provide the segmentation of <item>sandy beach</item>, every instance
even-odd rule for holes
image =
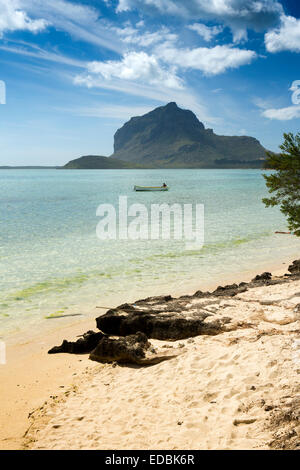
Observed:
[[[73,355],[69,354],[47,355],[48,349],[65,338],[74,339],[88,329],[96,329],[93,321],[81,322],[55,330],[44,338],[37,338],[8,346],[8,364],[1,368],[1,426],[0,449],[210,449],[255,449],[282,448],[295,445],[295,424],[292,418],[279,421],[283,410],[289,414],[299,401],[299,334],[300,330],[298,306],[300,302],[300,279],[289,279],[283,283],[255,287],[232,297],[211,298],[208,307],[215,312],[216,317],[230,317],[230,329],[214,336],[203,335],[178,341],[150,340],[156,351],[173,354],[173,358],[160,364],[144,367],[135,365],[101,364],[89,360],[87,355]],[[205,300],[191,300],[191,311],[197,305],[202,305]]]
[[[200,464],[204,450],[300,450],[300,81],[298,74],[300,47],[300,2],[279,0],[189,0],[52,0],[0,0],[0,59],[3,65],[0,80],[1,144],[0,185],[0,451],[22,451],[22,455],[36,455],[43,450],[97,450],[102,465]]]

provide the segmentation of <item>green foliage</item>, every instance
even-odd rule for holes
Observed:
[[[287,218],[289,229],[294,232],[297,236],[300,236],[300,133],[294,136],[291,132],[284,135],[284,141],[280,148],[283,152],[279,154],[267,153],[267,158],[265,167],[269,169],[275,170],[275,172],[269,175],[264,175],[268,189],[272,196],[262,200],[267,207],[280,205],[280,209]]]

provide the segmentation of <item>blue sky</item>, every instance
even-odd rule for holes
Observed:
[[[0,78],[6,85],[6,104],[0,105],[0,128],[1,142],[0,165],[60,165],[73,158],[88,154],[109,155],[113,152],[113,135],[130,117],[143,114],[170,101],[176,101],[179,106],[191,109],[206,126],[223,135],[251,135],[259,139],[265,147],[277,151],[284,131],[298,132],[300,115],[300,66],[300,6],[297,1],[257,0],[48,0],[0,0]]]

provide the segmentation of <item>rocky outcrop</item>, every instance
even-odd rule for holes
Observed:
[[[92,360],[100,362],[113,362],[115,361],[121,363],[140,363],[145,358],[146,352],[150,347],[151,345],[146,335],[139,332],[137,334],[128,336],[123,338],[113,338],[103,337],[100,341],[95,349],[91,353],[89,357]]]
[[[140,331],[147,335],[147,337],[162,340],[177,340],[197,336],[202,334],[213,335],[220,333],[224,327],[230,320],[227,318],[215,320],[212,315],[200,307],[187,307],[188,301],[180,299],[172,301],[172,304],[161,308],[157,307],[150,302],[145,301],[142,308],[133,305],[125,304],[115,309],[111,309],[105,314],[96,319],[97,327],[103,331],[108,335],[126,336]]]
[[[116,338],[103,337],[100,341],[95,349],[91,353],[89,357],[91,360],[103,363],[115,362],[128,364],[151,365],[173,358],[176,355],[165,352],[160,354],[153,348],[146,335],[140,332],[139,332],[134,335]]]
[[[272,274],[269,272],[265,272],[261,274],[254,277],[252,281],[252,282],[259,281],[263,281],[272,279]]]
[[[64,353],[79,354],[89,353],[97,346],[99,342],[104,336],[103,332],[98,332],[88,331],[80,338],[75,342],[70,342],[65,339],[60,346],[56,346],[49,350],[48,354]]]
[[[300,350],[299,337],[300,330],[299,309],[300,273],[271,278],[260,274],[255,281],[216,289],[214,293],[198,292],[198,296],[188,295],[175,299],[168,297],[151,297],[137,301],[132,306],[134,310],[151,309],[155,311],[174,312],[188,318],[201,311],[209,314],[203,323],[230,318],[217,336],[200,336],[176,342],[152,341],[140,332],[132,337],[104,337],[91,354],[92,360],[114,363],[104,366],[96,362],[84,369],[73,386],[54,396],[32,413],[24,444],[25,448],[38,449],[108,449],[116,444],[121,448],[170,448],[187,449],[195,448],[268,449],[299,450],[300,422],[299,381]],[[149,358],[162,360],[163,352],[167,352],[171,361],[141,370]],[[122,363],[133,362],[132,367],[115,367],[115,359]],[[242,294],[232,295],[240,288],[247,288]],[[202,416],[205,424],[198,426]]]
[[[246,283],[242,283],[239,285],[235,284],[223,286],[219,286],[215,291],[213,291],[211,295],[218,297],[222,296],[231,297],[244,292],[248,289]]]
[[[237,329],[249,327],[250,323],[246,320],[234,322],[232,318],[224,313],[226,309],[221,305],[227,305],[234,296],[241,302],[242,294],[253,288],[284,283],[292,279],[300,279],[300,259],[289,267],[290,274],[273,279],[271,273],[265,272],[257,276],[250,282],[220,286],[212,292],[197,291],[194,295],[186,295],[176,298],[169,296],[150,297],[139,300],[132,304],[123,304],[116,308],[108,310],[104,315],[99,316],[95,321],[100,332],[89,331],[74,343],[64,340],[62,344],[53,348],[48,352],[52,354],[61,352],[76,353],[91,353],[91,359],[106,362],[116,361],[147,364],[145,352],[150,350],[148,339],[171,341],[181,340],[201,335],[216,335]],[[149,364],[161,360],[157,354],[152,353],[151,357],[147,359]],[[266,305],[273,305],[275,301],[268,301]],[[294,305],[295,313],[298,307]],[[119,338],[109,338],[110,335]]]
[[[272,278],[271,273],[263,272],[248,283],[233,284],[219,287],[212,292],[197,291],[194,295],[181,297],[177,299],[170,296],[166,297],[151,297],[138,301],[133,304],[124,304],[114,309],[110,309],[103,315],[96,319],[97,327],[107,335],[127,336],[140,331],[146,334],[148,338],[163,340],[178,340],[201,335],[215,335],[231,329],[230,320],[227,316],[217,318],[207,306],[211,303],[217,302],[221,298],[231,298],[243,293],[252,288],[285,282],[286,278]]]
[[[296,260],[288,267],[288,271],[293,274],[300,274],[300,260]]]

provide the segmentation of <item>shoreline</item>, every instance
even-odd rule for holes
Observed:
[[[72,335],[72,329],[79,325],[89,325],[101,311],[97,306],[102,304],[110,308],[114,308],[123,303],[129,302],[133,302],[141,298],[150,296],[169,295],[176,297],[183,295],[190,295],[199,289],[204,290],[213,290],[219,285],[223,285],[238,282],[249,282],[257,273],[266,271],[270,272],[275,276],[281,276],[286,272],[287,268],[292,261],[297,258],[298,252],[289,256],[290,261],[286,261],[286,258],[276,262],[262,262],[255,267],[253,266],[249,269],[215,276],[213,280],[195,279],[182,282],[175,284],[167,284],[158,290],[149,288],[137,294],[129,293],[120,296],[116,295],[115,300],[107,305],[105,300],[95,300],[94,306],[83,306],[82,308],[85,313],[73,316],[72,314],[50,319],[39,319],[38,326],[34,328],[33,332],[25,326],[22,331],[9,331],[3,334],[1,339],[5,341],[8,346],[14,346],[24,342],[24,338],[28,342],[38,342],[41,335],[46,335],[58,332],[62,329],[69,329]],[[86,312],[88,308],[89,313]]]
[[[0,398],[2,405],[0,415],[1,428],[0,435],[0,449],[10,449],[23,448],[24,442],[24,435],[29,425],[29,414],[43,406],[46,401],[48,407],[55,403],[58,397],[62,400],[66,392],[69,393],[77,382],[84,382],[87,373],[93,375],[94,371],[99,371],[99,364],[90,362],[87,355],[66,355],[48,356],[47,352],[49,348],[61,342],[65,338],[72,339],[90,329],[95,329],[95,321],[94,317],[54,328],[44,336],[39,335],[31,338],[25,338],[20,335],[14,336],[14,340],[9,340],[7,348],[7,357],[8,361],[5,366],[0,366],[1,382],[6,385],[0,389]],[[280,276],[287,272],[287,267],[291,263],[287,263],[269,267],[264,270],[272,272],[273,276]],[[238,282],[248,281],[259,272],[241,273]],[[198,288],[211,290],[219,285],[219,281],[208,287],[199,281]],[[233,279],[226,279],[224,283],[228,284],[233,281],[237,282],[237,278],[235,274]],[[185,290],[185,294],[193,293]],[[177,292],[177,296],[184,292]],[[97,310],[98,316],[101,311]]]

